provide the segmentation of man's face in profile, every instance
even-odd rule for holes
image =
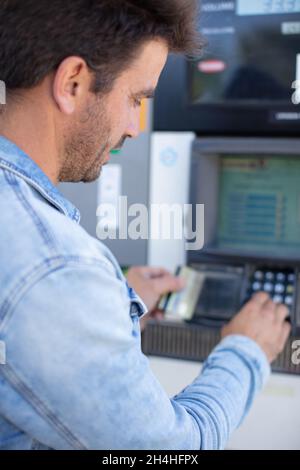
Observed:
[[[116,80],[112,89],[107,95],[97,95],[92,92],[89,93],[82,108],[76,111],[68,122],[68,126],[64,133],[63,153],[61,157],[61,168],[59,176],[59,182],[92,182],[99,178],[103,165],[108,163],[111,150],[122,147],[127,137],[132,138],[137,137],[139,133],[140,117],[140,106],[143,99],[152,97],[168,55],[168,46],[162,41],[154,40],[146,43],[139,52],[136,59],[128,67]]]

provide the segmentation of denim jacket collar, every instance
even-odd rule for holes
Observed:
[[[0,167],[4,168],[16,174],[35,189],[49,202],[59,210],[78,224],[80,221],[80,214],[78,209],[64,197],[34,161],[13,143],[4,137],[0,135]]]

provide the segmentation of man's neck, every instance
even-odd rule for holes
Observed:
[[[29,107],[30,111],[26,111],[26,103],[18,108],[15,106],[12,110],[7,109],[4,113],[0,115],[0,134],[15,144],[34,161],[55,185],[58,184],[58,176],[59,172],[58,163],[58,150],[55,145],[55,131],[48,133],[52,128],[49,116],[31,102]]]

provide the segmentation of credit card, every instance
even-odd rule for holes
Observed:
[[[205,279],[205,275],[203,272],[199,272],[191,268],[185,266],[178,269],[177,275],[185,280],[186,286],[182,291],[170,294],[162,298],[159,304],[159,308],[165,312],[165,318],[174,321],[180,321],[191,320],[194,314],[195,310]]]

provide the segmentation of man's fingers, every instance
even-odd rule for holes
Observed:
[[[269,298],[262,307],[262,312],[266,314],[273,314],[275,320],[275,314],[277,305]]]
[[[281,323],[285,322],[285,321],[289,315],[289,310],[285,305],[281,304],[276,306],[276,321],[277,323]]]
[[[282,330],[280,338],[280,352],[282,352],[284,348],[290,334],[291,330],[291,326],[288,322],[284,322],[283,327],[282,325]]]
[[[241,312],[248,313],[252,311],[262,310],[261,309],[270,299],[270,298],[268,294],[264,292],[259,292],[252,296],[250,300],[245,304],[241,311]]]
[[[160,310],[154,310],[152,314],[151,313],[151,317],[155,318],[156,320],[160,321],[164,319],[164,315],[162,311]]]
[[[159,277],[167,275],[171,275],[165,268],[157,267],[152,267],[143,266],[136,268],[140,274],[144,276],[145,277],[152,278]]]
[[[179,277],[176,277],[169,274],[168,274],[156,279],[152,280],[154,290],[160,295],[166,294],[170,292],[176,292],[182,290],[185,286],[185,281]]]
[[[270,298],[268,294],[264,292],[259,292],[252,297],[251,301],[258,307],[263,307],[269,300],[270,302]]]

